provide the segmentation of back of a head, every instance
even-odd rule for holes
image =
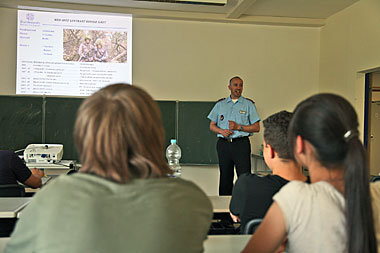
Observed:
[[[340,168],[344,170],[344,191],[346,206],[346,216],[348,239],[347,247],[349,252],[375,252],[376,247],[374,235],[372,213],[369,191],[368,178],[368,170],[364,148],[358,137],[358,124],[356,112],[349,102],[342,97],[332,94],[317,94],[301,102],[296,108],[291,122],[289,128],[289,140],[292,150],[295,144],[296,137],[299,136],[306,140],[315,148],[316,154],[316,158],[320,164],[328,169],[335,169]]]
[[[271,146],[281,159],[293,160],[293,153],[288,144],[288,128],[292,115],[293,114],[284,110],[270,116],[263,121],[264,129],[264,139],[266,143],[271,145]]]
[[[81,171],[95,174],[122,183],[128,182],[132,178],[162,177],[170,172],[163,155],[164,145],[164,132],[158,107],[149,94],[140,88],[126,84],[115,84],[103,88],[86,99],[79,108],[75,125],[75,139],[82,163]]]

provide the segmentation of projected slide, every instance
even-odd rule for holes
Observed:
[[[117,82],[132,83],[132,16],[97,15],[89,14],[75,14],[19,10],[18,15],[17,62],[17,77],[16,94],[50,95],[87,96],[108,84]]]

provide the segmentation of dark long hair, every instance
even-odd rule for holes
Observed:
[[[341,97],[333,94],[317,94],[303,101],[296,108],[289,129],[290,144],[293,150],[296,137],[299,136],[308,141],[315,148],[317,158],[321,165],[329,169],[333,169],[340,168],[344,170],[344,189],[347,231],[347,251],[351,253],[364,252],[377,252],[377,246],[375,237],[369,186],[369,174],[366,156],[364,148],[358,137],[358,122],[356,113],[354,109],[348,101]]]

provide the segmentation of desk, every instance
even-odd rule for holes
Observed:
[[[229,206],[231,198],[231,196],[209,196],[209,198],[212,204],[214,213],[229,213]]]
[[[51,181],[57,177],[59,176],[57,175],[51,175],[47,177],[43,177],[42,180],[42,186],[40,187],[44,187],[43,186]],[[24,185],[25,189],[25,192],[28,193],[34,193],[40,190],[42,188],[32,188]]]
[[[205,253],[223,253],[240,252],[245,246],[249,240],[251,236],[249,235],[219,235],[215,236],[208,236],[208,238],[204,243],[204,245]],[[4,251],[6,245],[10,238],[6,237],[7,238],[0,238],[0,253]]]
[[[219,253],[223,252],[227,253],[234,252],[241,252],[251,237],[251,235],[209,235],[207,240],[204,243],[204,245],[205,253]]]
[[[18,213],[19,212],[30,202],[32,198],[0,198],[0,218],[16,218]]]

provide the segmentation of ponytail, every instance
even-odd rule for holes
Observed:
[[[344,191],[346,207],[347,237],[347,252],[352,253],[364,252],[363,253],[377,252],[377,245],[374,230],[374,225],[369,187],[369,175],[365,151],[361,143],[357,137],[347,140],[347,151],[344,163],[346,168],[345,173],[345,180]]]
[[[377,252],[377,245],[375,236],[370,193],[369,186],[369,173],[365,150],[361,142],[358,137],[358,121],[356,112],[350,103],[342,97],[332,94],[317,94],[305,100],[297,105],[291,122],[289,128],[289,137],[291,138],[292,148],[294,147],[296,136],[300,135],[311,143],[315,149],[317,154],[317,158],[321,165],[328,169],[340,169],[344,171],[344,186],[346,229],[347,236],[346,251],[349,253],[368,253]]]

